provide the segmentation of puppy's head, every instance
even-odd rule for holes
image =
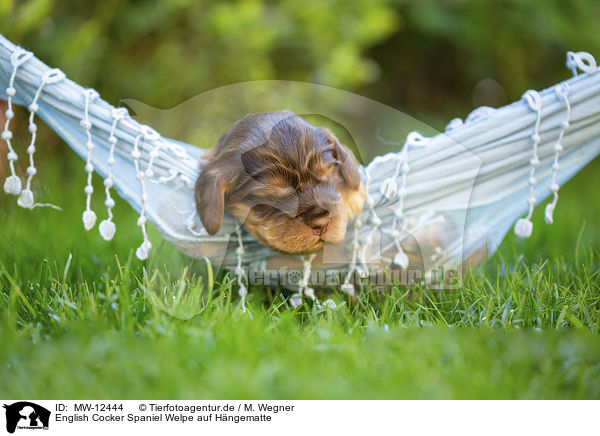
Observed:
[[[308,253],[318,250],[326,242],[339,242],[345,235],[347,221],[361,210],[365,196],[355,157],[328,129],[313,126],[300,117],[288,111],[252,114],[239,121],[221,136],[216,147],[207,152],[202,172],[196,183],[196,201],[198,214],[208,233],[214,234],[219,230],[225,210],[240,219],[247,230],[269,248],[286,253]]]

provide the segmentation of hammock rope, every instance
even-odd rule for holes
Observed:
[[[104,204],[107,209],[107,218],[99,224],[99,232],[106,241],[112,240],[116,231],[116,226],[113,221],[113,214],[112,210],[115,206],[115,202],[111,195],[110,191],[113,186],[112,173],[115,162],[115,148],[117,141],[115,134],[118,122],[126,117],[129,114],[125,108],[113,108],[111,112],[112,114],[113,120],[108,140],[110,147],[109,156],[107,161],[108,167],[107,176],[104,183],[106,199]]]
[[[108,241],[114,237],[116,230],[113,213],[115,191],[137,211],[141,242],[135,253],[139,259],[146,259],[152,246],[148,236],[147,223],[151,223],[163,237],[189,256],[209,259],[214,263],[231,266],[236,276],[243,307],[249,284],[246,272],[251,269],[267,270],[272,266],[295,260],[301,271],[295,285],[299,301],[305,296],[317,302],[311,284],[320,282],[319,272],[337,268],[340,290],[351,295],[356,292],[355,284],[381,266],[425,271],[425,280],[431,280],[435,267],[455,268],[482,250],[493,253],[511,226],[519,237],[529,237],[534,229],[531,219],[535,206],[545,198],[552,197],[545,209],[545,222],[553,223],[561,186],[600,153],[600,77],[595,60],[588,52],[567,53],[567,66],[574,74],[573,78],[540,92],[529,90],[515,103],[499,109],[484,107],[476,109],[463,121],[457,118],[450,121],[444,132],[428,138],[416,132],[408,134],[400,151],[376,157],[369,165],[360,168],[367,195],[363,211],[349,223],[345,240],[314,255],[293,257],[275,253],[257,242],[236,219],[226,214],[220,232],[212,237],[203,228],[195,210],[193,190],[203,150],[195,146],[163,137],[152,128],[134,121],[125,108],[116,108],[103,101],[95,90],[83,88],[72,82],[58,69],[51,69],[28,52],[0,36],[0,97],[7,100],[6,122],[1,137],[7,143],[10,172],[4,184],[5,193],[17,196],[19,206],[31,209],[42,204],[35,203],[31,188],[36,169],[34,160],[38,115],[86,161],[85,208],[82,217],[85,230],[91,230],[98,220],[92,206],[93,193],[92,178],[94,171],[104,179],[106,217],[98,226],[101,237]],[[28,107],[31,140],[26,150],[29,162],[24,185],[17,173],[17,156],[10,128],[15,104]],[[377,130],[374,135],[381,143],[385,142]]]
[[[10,60],[13,67],[6,92],[7,98],[7,110],[5,114],[6,121],[1,138],[6,142],[8,150],[7,159],[9,163],[10,171],[10,176],[5,180],[4,189],[8,194],[17,195],[22,191],[21,179],[15,174],[15,163],[18,159],[18,156],[11,144],[12,134],[10,127],[10,123],[14,116],[14,112],[12,108],[12,100],[16,92],[14,85],[18,67],[32,57],[33,53],[23,50],[19,48],[12,53]]]
[[[84,189],[86,196],[86,208],[83,214],[82,218],[85,230],[90,231],[94,226],[97,219],[95,212],[91,210],[91,197],[94,191],[92,184],[92,179],[94,168],[91,161],[92,152],[94,147],[92,139],[91,130],[92,125],[89,118],[89,107],[91,102],[100,96],[94,89],[87,89],[84,94],[85,98],[84,117],[80,124],[84,130],[87,138],[86,146],[88,151],[85,168],[87,175],[87,184]]]
[[[560,187],[557,183],[557,177],[559,169],[559,159],[560,153],[565,149],[562,145],[562,141],[564,137],[565,131],[569,128],[570,124],[571,109],[568,97],[569,87],[570,86],[566,83],[559,85],[556,89],[557,96],[563,100],[566,108],[565,120],[560,124],[560,132],[554,147],[554,160],[552,166],[551,190],[553,194],[553,200],[545,207],[545,221],[548,225],[553,223],[553,216],[558,200],[559,196],[558,192]]]

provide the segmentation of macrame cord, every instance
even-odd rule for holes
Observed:
[[[236,253],[237,263],[235,271],[235,274],[237,278],[237,282],[239,289],[237,294],[240,296],[242,312],[246,312],[247,311],[245,302],[248,291],[246,284],[244,282],[245,276],[243,266],[243,257],[245,253],[242,236],[242,223],[240,222],[238,227],[236,230],[236,234],[238,245],[236,249]]]
[[[564,135],[570,124],[570,114],[571,112],[570,103],[568,99],[569,85],[565,83],[556,88],[556,96],[563,101],[566,108],[566,115],[565,120],[561,123],[559,135],[554,147],[554,160],[552,166],[551,191],[553,195],[553,200],[545,207],[545,221],[548,225],[553,223],[553,214],[557,204],[559,196],[558,192],[560,188],[557,182],[556,182],[559,169],[559,158],[560,152],[564,150],[562,143]]]
[[[10,122],[14,117],[14,113],[12,104],[12,100],[16,93],[14,86],[17,70],[21,65],[33,56],[33,53],[17,48],[13,53],[11,57],[11,64],[13,68],[9,81],[9,85],[6,89],[7,101],[7,110],[5,114],[6,120],[4,128],[1,137],[6,143],[8,148],[7,159],[9,163],[10,175],[6,180],[4,184],[4,189],[7,194],[14,195],[18,195],[21,193],[22,185],[20,178],[16,175],[15,168],[15,163],[18,159],[18,155],[13,148],[11,143],[12,135],[10,128]]]
[[[302,266],[302,270],[298,285],[298,292],[293,294],[290,298],[290,304],[294,307],[301,305],[303,300],[303,296],[307,296],[314,302],[318,304],[319,303],[316,297],[314,289],[309,286],[309,280],[311,275],[312,263],[316,256],[316,252],[307,256],[303,255],[299,256]]]
[[[94,170],[91,160],[92,152],[94,148],[91,132],[92,125],[89,118],[89,109],[90,103],[100,96],[94,89],[87,89],[84,93],[85,100],[84,107],[84,115],[83,119],[80,123],[86,134],[87,140],[86,146],[87,148],[87,156],[85,168],[87,175],[87,183],[84,189],[86,196],[86,208],[82,216],[85,230],[88,231],[92,229],[96,223],[97,217],[94,211],[91,210],[91,197],[94,191],[92,184],[92,178]]]
[[[354,297],[356,293],[355,285],[351,281],[353,276],[357,269],[358,265],[358,251],[360,247],[359,238],[359,232],[362,225],[362,220],[358,216],[354,219],[352,240],[351,244],[352,258],[347,272],[343,282],[340,287],[341,291],[350,296]]]
[[[392,230],[392,235],[397,251],[393,259],[392,263],[403,269],[408,268],[409,260],[401,245],[402,236],[406,235],[404,209],[404,204],[407,191],[407,182],[410,169],[408,152],[410,147],[414,146],[419,147],[427,146],[429,143],[429,139],[424,137],[417,132],[411,132],[408,135],[399,157],[394,174],[393,178],[387,180],[386,185],[391,187],[390,191],[394,193],[398,198],[398,202],[397,206],[394,210],[394,215]],[[401,184],[399,189],[395,189],[395,181],[401,173]],[[388,198],[394,196],[388,194]]]
[[[529,187],[530,185],[528,204],[529,202],[529,210],[526,217],[518,220],[514,228],[515,233],[520,237],[527,238],[532,234],[533,225],[531,219],[536,202],[535,193],[535,186],[537,182],[535,176],[536,169],[540,164],[538,153],[538,145],[540,141],[539,129],[541,121],[542,107],[541,99],[538,92],[533,90],[528,90],[523,97],[531,109],[536,112],[536,119],[534,127],[534,132],[530,138],[532,145],[532,157],[530,161],[530,166]]]
[[[597,66],[595,58],[590,54],[586,52],[576,52],[567,51],[567,60],[566,64],[569,69],[571,69],[573,76],[578,76],[578,69],[585,73],[592,74],[596,72]]]
[[[64,73],[58,69],[51,69],[44,73],[40,84],[28,109],[30,113],[28,129],[31,135],[31,140],[27,150],[29,165],[26,170],[27,174],[26,184],[25,188],[21,191],[17,201],[18,205],[24,208],[31,209],[38,206],[52,206],[45,204],[38,204],[34,203],[34,196],[31,189],[31,185],[33,178],[37,172],[34,160],[34,156],[36,149],[35,144],[37,136],[37,126],[35,122],[35,115],[39,109],[38,101],[46,84],[55,84],[65,78]]]
[[[404,210],[404,202],[407,192],[408,175],[410,170],[408,154],[409,148],[414,146],[421,147],[429,144],[429,139],[416,132],[410,132],[398,157],[393,175],[384,180],[380,188],[381,194],[389,201],[397,197],[397,205],[394,209],[394,215],[391,233],[397,251],[391,263],[405,270],[408,266],[409,260],[401,245],[402,238],[406,235]],[[349,269],[340,290],[349,295],[354,296],[356,291],[355,286],[351,282],[353,276],[356,272],[360,278],[364,278],[368,274],[367,251],[374,241],[374,237],[382,222],[375,209],[376,204],[369,192],[369,175],[364,171],[363,176],[367,196],[364,203],[368,209],[368,222],[370,229],[362,246],[359,241],[359,233],[363,224],[361,219],[356,217],[353,228],[352,251],[352,259]],[[400,177],[400,187],[395,183]],[[389,143],[381,138],[384,142]]]
[[[531,110],[536,111],[536,119],[531,137],[532,149],[532,157],[530,161],[530,167],[529,184],[530,188],[528,201],[529,209],[526,217],[518,220],[514,227],[515,234],[520,237],[527,238],[531,236],[533,229],[531,219],[536,202],[535,194],[536,178],[536,169],[540,164],[538,153],[538,145],[540,141],[539,131],[542,117],[542,101],[539,93],[534,90],[528,90],[523,96]],[[555,89],[555,94],[565,105],[565,118],[560,125],[558,137],[554,146],[554,155],[550,188],[553,197],[551,202],[546,206],[544,215],[546,224],[553,224],[553,215],[559,196],[558,192],[560,188],[557,178],[560,165],[559,160],[560,152],[565,149],[562,143],[566,129],[570,127],[571,107],[568,96],[570,89],[568,83],[561,83]],[[594,74],[597,70],[597,65],[593,56],[586,52],[575,53],[568,51],[566,65],[572,71],[574,76],[578,76],[578,69],[588,74]]]
[[[112,108],[111,112],[113,119],[109,136],[109,140],[110,148],[108,162],[108,171],[106,179],[104,181],[106,199],[104,203],[107,209],[107,218],[100,223],[99,227],[99,231],[103,239],[107,241],[112,240],[116,232],[116,226],[112,220],[113,218],[113,214],[112,210],[115,205],[115,202],[111,195],[110,190],[113,186],[112,173],[113,167],[115,163],[115,147],[118,141],[115,132],[119,121],[128,116],[128,111],[124,108]]]
[[[136,177],[140,184],[141,192],[141,206],[140,215],[136,224],[141,228],[143,239],[143,243],[136,249],[136,256],[141,260],[147,259],[148,253],[152,246],[149,239],[146,226],[147,220],[145,214],[148,201],[148,197],[146,188],[145,179],[151,171],[151,161],[148,165],[147,171],[142,171],[141,166],[141,157],[140,142],[143,138],[144,142],[150,142],[158,140],[161,136],[154,130],[147,126],[142,126],[141,131],[136,137],[134,143],[134,147],[131,153],[135,165]],[[159,151],[157,146],[151,153]]]

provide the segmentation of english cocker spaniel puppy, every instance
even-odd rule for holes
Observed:
[[[237,122],[219,138],[217,145],[205,153],[201,162],[202,171],[194,186],[197,211],[208,234],[218,233],[225,211],[240,219],[246,229],[265,245],[276,251],[288,254],[302,254],[317,251],[326,243],[337,243],[344,237],[348,220],[360,212],[363,206],[365,194],[355,157],[329,129],[314,126],[290,111],[251,114]]]

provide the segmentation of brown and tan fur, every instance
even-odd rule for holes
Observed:
[[[289,111],[252,114],[240,120],[221,136],[216,146],[205,154],[201,163],[202,171],[196,183],[195,195],[198,214],[209,235],[218,232],[225,211],[240,219],[246,229],[269,248],[286,254],[299,254],[317,251],[326,243],[337,243],[344,237],[348,220],[361,211],[365,197],[355,157],[328,129],[311,125],[302,118]]]

